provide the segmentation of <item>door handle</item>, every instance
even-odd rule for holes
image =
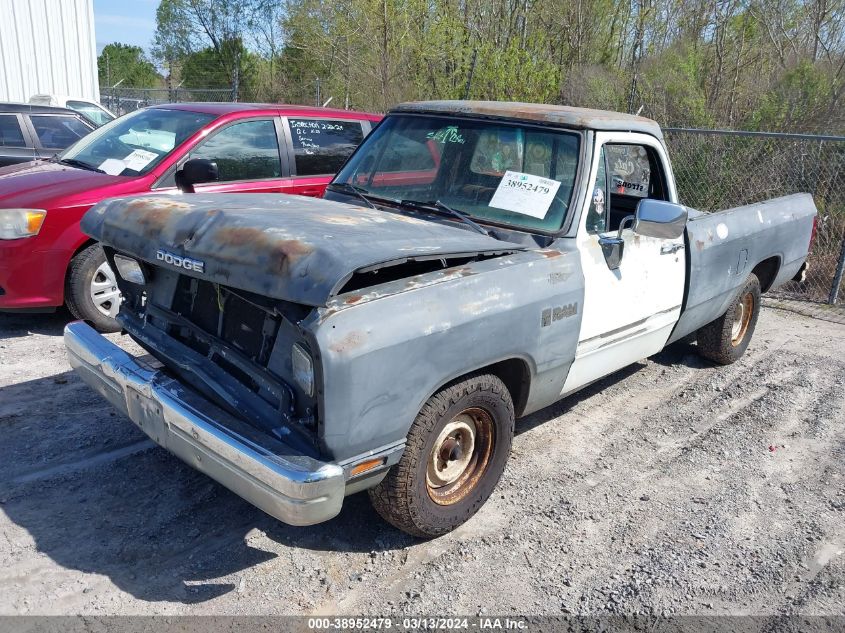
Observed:
[[[662,255],[669,254],[673,254],[685,246],[681,243],[674,243],[676,244],[662,245],[660,252]]]

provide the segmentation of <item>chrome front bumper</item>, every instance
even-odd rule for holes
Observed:
[[[64,338],[71,365],[85,382],[123,412],[156,443],[274,517],[290,525],[309,525],[328,520],[339,513],[345,493],[344,469],[337,464],[325,463],[293,452],[289,447],[241,422],[160,371],[146,365],[109,341],[83,322],[74,322],[65,327]]]

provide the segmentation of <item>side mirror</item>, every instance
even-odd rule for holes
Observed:
[[[683,205],[652,199],[643,199],[638,202],[635,215],[627,216],[621,222],[616,236],[602,236],[599,240],[609,270],[616,270],[621,263],[624,250],[623,230],[627,225],[632,224],[634,232],[640,235],[664,239],[676,239],[682,235],[686,226],[688,215],[687,209]]]
[[[634,232],[644,236],[665,239],[676,239],[682,235],[686,226],[688,215],[687,208],[681,205],[669,202],[651,199],[641,199],[637,205],[633,228]]]
[[[217,181],[219,177],[218,167],[215,162],[205,159],[195,158],[185,162],[181,169],[177,170],[174,177],[177,187],[182,191],[186,193],[194,193],[194,185],[209,182]]]

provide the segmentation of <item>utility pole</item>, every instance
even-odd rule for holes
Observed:
[[[110,87],[111,83],[110,66],[110,61],[108,52],[104,51],[105,60],[106,66],[106,81],[105,85]],[[110,95],[109,93],[107,102],[110,110],[114,110],[112,101],[113,101],[111,93]]]
[[[478,49],[474,48],[473,55],[471,65],[466,84],[463,98],[466,100],[469,98],[471,87],[473,77],[477,59],[477,55]]]

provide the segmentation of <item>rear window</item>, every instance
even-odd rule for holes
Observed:
[[[39,115],[31,115],[30,119],[37,136],[42,146],[46,148],[63,149],[71,145],[88,134],[92,129],[73,116]]]
[[[93,104],[79,101],[67,101],[66,106],[71,109],[78,111],[84,116],[98,126],[104,125],[115,118],[107,113],[107,112]]]
[[[647,150],[641,145],[621,145],[615,144],[605,146],[607,150],[607,161],[612,177],[612,193],[619,194],[640,198],[648,198],[651,181],[651,168]]]
[[[338,120],[290,118],[289,122],[295,159],[296,174],[302,176],[335,174],[363,139],[363,129],[360,121],[344,121]]]
[[[27,147],[16,115],[11,114],[0,115],[0,146],[15,147]]]

